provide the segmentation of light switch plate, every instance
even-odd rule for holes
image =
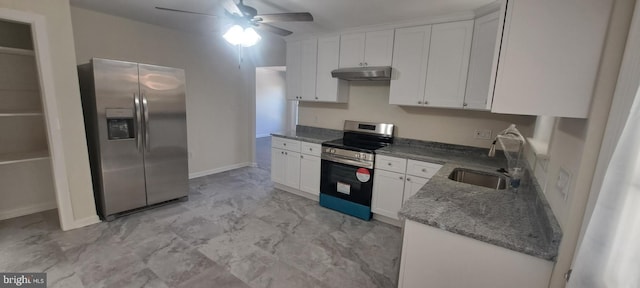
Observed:
[[[558,175],[556,182],[556,186],[557,190],[563,198],[564,201],[567,201],[569,192],[570,191],[571,175],[567,170],[561,167],[560,167]]]
[[[477,139],[487,140],[491,140],[492,132],[492,130],[486,129],[476,129],[474,132],[474,138]]]

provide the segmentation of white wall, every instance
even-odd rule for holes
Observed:
[[[388,104],[389,82],[351,82],[349,90],[349,102],[345,104],[305,102],[299,102],[299,124],[318,127],[342,130],[344,120],[356,120],[396,124],[396,137],[409,138],[463,145],[489,148],[493,140],[481,140],[473,138],[475,129],[491,129],[493,135],[507,128],[511,123],[515,123],[521,132],[526,136],[532,135],[536,117],[496,114],[488,112],[447,109],[397,106]]]
[[[283,67],[256,67],[256,138],[268,136],[273,133],[286,131],[287,103],[285,96],[285,72]]]
[[[247,87],[252,80],[253,60],[263,64],[284,65],[284,41],[267,37],[264,43],[246,50],[242,69],[238,68],[237,49],[227,44],[220,35],[213,34],[207,35],[195,34],[161,27],[79,8],[71,7],[78,63],[87,63],[91,57],[98,57],[176,67],[185,69],[187,86],[187,120],[188,142],[190,155],[189,164],[190,174],[200,175],[251,162],[251,136],[253,91]],[[259,50],[266,45],[270,49]],[[264,55],[265,50],[273,55]]]
[[[69,187],[74,219],[78,221],[95,217],[96,213],[93,194],[84,129],[77,73],[76,69],[75,54],[69,4],[69,0],[0,0],[0,7],[35,13],[45,17],[47,28],[51,58],[59,118],[60,130],[62,137]]]
[[[565,281],[562,275],[569,270],[576,246],[590,190],[612,100],[632,15],[636,0],[616,0],[611,16],[606,40],[600,64],[600,70],[595,85],[595,89],[588,119],[578,119],[560,118],[557,123],[552,136],[549,153],[550,158],[547,173],[548,184],[545,195],[563,231],[563,237],[560,247],[558,259],[551,280],[550,287],[565,287]],[[567,200],[561,197],[555,185],[560,168],[569,172],[572,176]]]

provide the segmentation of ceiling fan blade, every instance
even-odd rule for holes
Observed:
[[[198,12],[183,10],[175,9],[171,8],[161,7],[156,6],[155,8],[159,10],[174,12],[178,12],[191,14],[202,15],[212,17],[218,17],[218,15],[210,14],[206,13]]]
[[[243,16],[243,13],[238,4],[236,4],[234,0],[222,0],[221,3],[222,7],[228,12],[233,15],[239,15]]]
[[[313,17],[310,13],[306,12],[299,12],[295,13],[284,13],[266,14],[262,14],[256,15],[254,19],[258,19],[259,18],[263,20],[257,20],[262,23],[283,22],[305,22],[314,21]]]
[[[268,24],[264,23],[260,23],[258,27],[259,28],[268,32],[269,32],[282,36],[287,36],[293,33],[293,32]]]

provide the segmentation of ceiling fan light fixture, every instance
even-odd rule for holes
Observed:
[[[235,46],[240,45],[244,47],[249,47],[254,45],[261,40],[261,36],[251,27],[245,28],[239,25],[234,25],[222,36],[226,41]]]
[[[233,45],[240,45],[243,43],[244,33],[244,29],[239,25],[233,25],[233,26],[229,28],[225,34],[223,36],[224,39],[228,42]]]
[[[256,44],[261,40],[261,36],[251,27],[247,27],[249,28],[244,29],[243,41],[242,46],[244,47],[248,47],[252,46]]]

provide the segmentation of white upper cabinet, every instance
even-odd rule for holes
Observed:
[[[286,65],[287,69],[286,74],[286,96],[287,100],[299,100],[301,96],[301,42],[297,41],[295,42],[288,42],[286,48]]]
[[[492,112],[531,115],[543,115],[563,117],[584,118],[588,116],[591,100],[598,71],[612,4],[612,0],[567,0],[563,1],[549,0],[509,0],[501,10],[507,12],[500,17],[506,17],[500,49],[495,49],[499,55],[493,95]]]
[[[492,103],[492,95],[489,93],[492,67],[499,24],[500,13],[498,11],[481,17],[475,20],[470,60],[468,76],[464,104],[464,109],[483,110],[490,110]]]
[[[473,29],[473,20],[434,24],[432,28],[426,79],[425,98],[426,105],[433,107],[460,108],[463,106],[465,92]]]
[[[368,32],[366,32],[364,60],[364,66],[389,66],[392,64],[392,60],[394,39],[394,30],[387,30]]]
[[[311,39],[309,40],[287,42],[286,61],[287,68],[286,77],[286,88],[287,86],[286,96],[287,100],[310,101],[314,101],[316,94],[316,77],[317,55],[317,39]]]
[[[392,73],[392,79],[390,82],[390,91],[389,104],[422,106],[424,100],[424,96],[431,32],[431,25],[396,29],[393,54]]]
[[[351,34],[344,34],[340,36],[339,66],[340,68],[351,67],[357,67],[362,66],[364,61],[365,39],[365,33],[353,33]]]
[[[305,40],[301,42],[301,95],[302,99],[300,100],[311,101],[316,100],[316,76],[317,54],[317,39],[311,39],[309,40]]]
[[[394,51],[389,103],[399,105],[422,106],[454,108],[463,108],[473,28],[473,20],[454,22],[397,29],[394,44]]]
[[[317,101],[328,102],[348,102],[348,84],[346,81],[331,77],[331,71],[337,69],[339,66],[340,40],[339,36],[333,37],[319,38],[317,46],[317,73],[315,97]]]
[[[343,34],[340,38],[340,47],[339,68],[367,66],[391,66],[393,52],[394,30],[385,30],[362,33],[353,33]]]

